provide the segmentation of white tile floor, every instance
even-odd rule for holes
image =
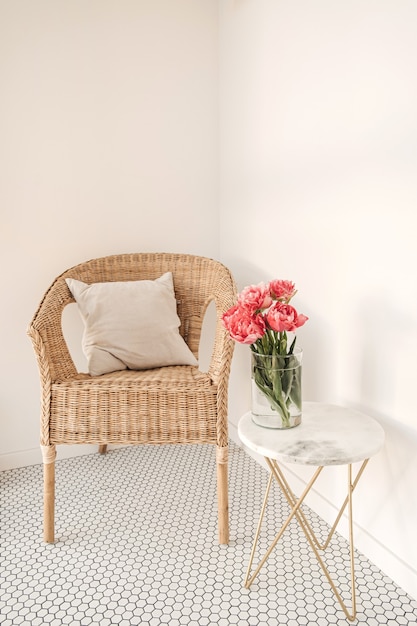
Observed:
[[[231,541],[229,546],[218,546],[214,448],[210,446],[188,446],[138,447],[113,450],[104,456],[96,454],[57,462],[56,545],[45,545],[42,540],[42,466],[33,466],[0,473],[1,520],[0,577],[0,626],[30,625],[35,626],[68,624],[72,626],[107,625],[195,625],[288,626],[349,624],[294,522],[280,547],[274,551],[249,591],[242,586],[268,473],[233,443],[230,453],[230,509]],[[417,624],[417,603],[361,555],[357,553],[358,622],[368,626]],[[337,576],[343,593],[350,591],[345,573],[347,549],[344,539],[336,536],[332,544],[333,559],[329,567]],[[277,494],[266,514],[265,537],[261,539],[261,549],[265,549],[275,535],[277,518],[282,520],[285,506]],[[326,530],[326,525],[309,513],[316,529]]]

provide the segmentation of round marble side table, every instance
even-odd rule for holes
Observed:
[[[238,433],[243,444],[253,451],[264,456],[270,470],[270,474],[260,515],[244,583],[246,588],[249,588],[274,548],[281,538],[292,519],[296,518],[328,581],[347,618],[352,622],[356,616],[356,605],[352,505],[352,494],[370,458],[379,452],[383,445],[385,436],[382,427],[372,418],[362,413],[341,406],[309,402],[303,402],[302,424],[294,428],[279,430],[260,427],[253,422],[251,413],[247,413],[239,420]],[[301,506],[324,467],[333,465],[347,465],[348,483],[347,495],[325,542],[321,544],[315,535],[302,510]],[[351,612],[346,606],[319,552],[327,548],[346,507],[348,508],[351,587]],[[251,570],[271,485],[275,478],[290,507],[290,513],[254,571]],[[291,490],[279,463],[300,464],[317,467],[301,495],[297,498]],[[353,478],[352,463],[362,462]]]

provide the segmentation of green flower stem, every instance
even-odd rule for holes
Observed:
[[[257,386],[260,390],[267,398],[272,408],[280,414],[285,426],[289,426],[290,414],[285,402],[282,398],[282,393],[279,372],[274,372],[273,377],[275,380],[275,388],[271,384],[271,380],[265,382],[265,376],[260,369],[255,367],[254,374],[254,379]],[[268,377],[271,379],[271,376]]]
[[[281,374],[278,369],[278,365],[276,357],[273,357],[271,361],[271,368],[269,376],[270,376],[272,383],[272,396],[274,400],[273,406],[278,405],[278,409],[284,421],[289,423],[290,414],[286,403],[286,399],[283,398],[284,390],[282,386]]]
[[[290,423],[290,405],[294,404],[301,409],[300,385],[301,367],[294,367],[293,356],[295,344],[295,337],[288,350],[288,341],[286,332],[277,333],[267,328],[263,337],[250,346],[254,355],[253,370],[253,378],[258,388],[265,396],[273,409],[281,416],[284,427],[288,427]]]

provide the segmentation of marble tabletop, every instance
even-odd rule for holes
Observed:
[[[238,426],[238,434],[243,444],[253,451],[269,458],[289,463],[320,466],[349,464],[369,458],[377,453],[383,446],[385,437],[384,430],[376,420],[355,410],[335,405],[312,402],[303,402],[302,424],[290,429],[269,429],[254,424],[251,412],[245,414],[240,420]]]

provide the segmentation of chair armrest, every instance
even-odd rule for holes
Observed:
[[[42,386],[51,384],[56,381],[74,377],[77,373],[76,369],[63,334],[62,325],[62,312],[66,305],[74,301],[63,276],[57,278],[46,293],[37,310],[28,328],[27,333],[31,339],[38,362]]]
[[[222,322],[222,315],[231,307],[236,303],[237,295],[237,290],[235,282],[229,270],[225,267],[221,266],[221,271],[218,275],[215,287],[212,294],[215,303],[216,311],[216,325],[213,350],[209,367],[208,372],[212,379],[216,384],[220,384],[224,380],[227,386],[234,347],[234,341],[231,339]]]
[[[223,447],[227,447],[228,443],[228,394],[230,370],[235,343],[231,338],[228,332],[224,327],[222,321],[222,314],[235,304],[237,296],[236,286],[233,278],[229,271],[224,267],[224,271],[217,284],[213,295],[216,307],[216,326],[213,350],[208,370],[208,373],[213,381],[217,386],[217,432],[218,446]]]

